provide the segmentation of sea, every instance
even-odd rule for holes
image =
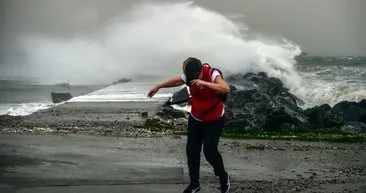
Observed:
[[[133,101],[138,102],[161,101],[167,100],[178,88],[164,89],[152,98],[147,98],[147,93],[152,87],[154,83],[145,81],[140,81],[116,84],[104,85],[72,85],[68,86],[50,85],[39,84],[32,82],[15,80],[3,79],[0,78],[0,115],[22,116],[29,115],[40,110],[46,109],[65,103],[52,103],[51,92],[62,93],[70,93],[73,97],[72,99],[66,102],[126,102]]]
[[[34,82],[24,80],[4,79],[0,80],[0,115],[24,116],[40,110],[49,108],[61,104],[53,104],[51,97],[51,92],[67,92],[72,94],[74,98],[67,102],[124,102],[133,101],[138,102],[163,101],[168,100],[171,95],[180,88],[170,88],[162,89],[152,98],[147,97],[148,91],[158,82],[148,81],[134,81],[110,85],[72,85],[68,87],[53,85],[38,84]],[[330,104],[331,106],[341,101],[359,101],[366,98],[366,57],[303,57],[297,60],[296,69],[301,77],[303,88],[306,92],[297,96],[305,102],[303,108],[307,108],[323,104]]]

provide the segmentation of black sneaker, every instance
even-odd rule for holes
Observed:
[[[183,193],[195,193],[199,191],[200,191],[201,187],[200,189],[200,185],[189,184],[189,186],[185,189]]]
[[[220,177],[220,185],[221,193],[228,193],[230,189],[230,181],[229,177],[230,178],[228,174],[226,172],[225,177],[224,175],[221,179]]]

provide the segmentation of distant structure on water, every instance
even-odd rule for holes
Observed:
[[[120,79],[116,81],[115,81],[111,84],[116,84],[129,82],[133,79],[125,78],[121,78],[123,79]]]
[[[55,86],[60,87],[67,87],[67,88],[71,87],[70,82],[69,84],[70,80],[66,81],[68,82],[58,83],[56,83]]]

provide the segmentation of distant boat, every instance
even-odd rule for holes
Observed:
[[[120,79],[116,81],[115,81],[111,84],[116,84],[129,82],[133,79],[123,78],[121,79]]]
[[[68,82],[58,83],[55,84],[55,86],[62,87],[71,87],[70,82],[69,84],[69,79]]]

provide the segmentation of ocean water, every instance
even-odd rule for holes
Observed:
[[[298,96],[305,101],[305,107],[310,107],[326,103],[332,106],[341,101],[359,101],[366,98],[366,57],[307,57],[299,60],[296,66],[300,76],[301,76],[304,88],[304,92]]]
[[[148,91],[158,82],[148,81],[140,81],[116,84],[112,85],[84,85],[65,87],[50,85],[43,85],[32,83],[28,81],[0,80],[0,115],[24,116],[40,110],[49,108],[63,103],[55,104],[52,102],[51,93],[56,92],[71,93],[73,98],[66,102],[119,102],[138,101],[142,102],[157,101],[166,101],[173,93],[180,88],[161,89],[152,99],[147,97]]]
[[[72,94],[72,96],[81,96],[102,88],[106,85],[98,85],[76,86],[72,86],[68,88],[50,85],[37,84],[31,81],[25,80],[20,80],[0,78],[0,115],[4,115],[21,116],[28,115],[32,113],[42,109],[46,109],[59,104],[52,103],[51,92],[67,92]]]
[[[357,101],[366,98],[366,57],[303,57],[296,59],[302,52],[301,46],[290,40],[284,38],[267,37],[257,33],[242,21],[195,5],[190,2],[172,3],[158,3],[154,2],[136,5],[91,36],[87,35],[70,39],[63,39],[35,34],[23,36],[20,40],[20,48],[24,53],[25,58],[12,58],[11,61],[24,64],[21,69],[6,65],[2,65],[0,69],[9,73],[9,76],[16,76],[24,78],[28,76],[37,78],[37,84],[26,81],[20,81],[4,79],[0,83],[0,114],[21,115],[26,115],[41,109],[52,107],[50,92],[70,92],[76,97],[68,102],[154,101],[164,101],[178,88],[162,89],[154,98],[150,99],[146,97],[148,90],[158,82],[181,73],[181,64],[184,59],[190,56],[194,56],[222,70],[225,76],[235,73],[258,72],[265,72],[270,76],[278,77],[290,91],[305,102],[304,108],[326,103],[332,105],[344,100]],[[65,80],[65,76],[80,85],[95,84],[102,82],[110,82],[120,77],[133,78],[132,82],[102,87],[88,86],[74,86],[70,88],[56,88],[48,84]],[[141,77],[149,77],[151,81],[142,81]]]
[[[45,109],[57,105],[52,103],[50,92],[69,92],[75,97],[67,102],[119,102],[138,101],[142,102],[157,101],[165,102],[178,88],[168,88],[162,89],[152,98],[147,97],[148,91],[158,82],[150,81],[135,81],[107,86],[100,85],[98,86],[74,86],[66,88],[49,85],[42,85],[32,84],[22,81],[9,81],[2,80],[0,83],[0,114],[17,115],[28,115],[41,109]],[[303,108],[313,107],[317,105],[326,104],[333,105],[341,101],[359,101],[366,98],[366,57],[305,57],[298,60],[295,66],[301,78],[302,89],[302,93],[295,94],[306,103]]]
[[[300,75],[300,84],[299,89],[289,90],[304,101],[304,106],[300,106],[303,108],[307,108],[323,104],[328,104],[332,106],[341,101],[359,101],[366,98],[366,57],[303,57],[296,60],[295,67],[296,72]],[[111,101],[136,101],[167,100],[177,88],[162,89],[154,98],[150,99],[146,97],[146,95],[149,89],[157,83],[155,82],[131,82],[127,84],[114,85],[94,92],[84,96],[77,97],[71,101],[85,102],[86,101],[100,102]],[[289,88],[289,85],[284,84]],[[246,71],[241,72],[245,73]]]

